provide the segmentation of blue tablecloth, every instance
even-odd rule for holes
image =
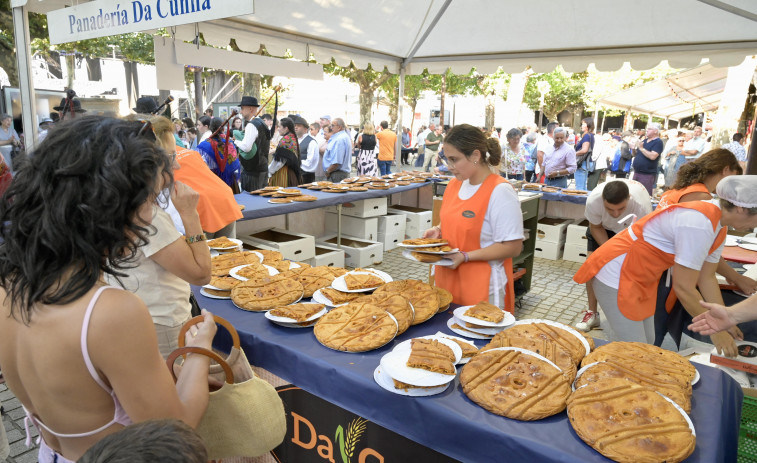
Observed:
[[[572,203],[577,204],[586,204],[587,199],[588,195],[569,195],[558,192],[556,193],[541,192],[542,196],[543,194],[542,200],[553,201],[559,201]]]
[[[242,212],[243,218],[238,220],[248,220],[297,212],[372,198],[383,197],[432,185],[432,181],[427,183],[416,183],[405,186],[399,186],[385,190],[369,190],[365,192],[327,193],[321,191],[299,188],[304,194],[317,197],[317,201],[307,202],[298,202],[279,204],[268,203],[269,197],[265,197],[243,193],[235,195],[237,203],[246,207]]]
[[[472,402],[464,395],[458,379],[443,393],[432,397],[414,398],[397,395],[381,389],[373,380],[373,372],[383,355],[403,340],[442,331],[450,334],[445,321],[452,316],[451,309],[420,325],[412,327],[388,345],[371,352],[356,354],[333,351],[319,344],[310,329],[287,329],[269,322],[262,313],[251,313],[235,308],[229,300],[209,299],[199,294],[199,289],[194,287],[195,294],[201,306],[229,320],[238,330],[244,349],[250,361],[313,394],[423,445],[462,461],[596,462],[609,461],[580,440],[570,426],[565,412],[549,418],[532,422],[520,422],[492,414]],[[697,364],[702,379],[693,389],[691,417],[695,425],[698,439],[696,449],[687,462],[717,462],[736,461],[739,423],[743,393],[737,383],[721,371]],[[219,335],[221,349],[228,348],[228,340]],[[480,348],[485,341],[476,341]]]

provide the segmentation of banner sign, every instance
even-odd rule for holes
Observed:
[[[50,44],[56,44],[127,33],[151,30],[159,28],[200,22],[234,16],[254,14],[254,0],[97,0],[53,11],[47,13]]]
[[[287,385],[276,388],[284,403],[287,415],[287,433],[282,444],[271,452],[278,462],[317,463],[370,463],[417,462],[456,463],[457,461],[356,415],[292,385]],[[422,420],[418,419],[418,425],[422,426]]]

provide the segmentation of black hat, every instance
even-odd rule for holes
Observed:
[[[289,116],[291,117],[289,118],[293,120],[293,124],[298,125],[298,124],[303,126],[307,128],[309,125],[306,120],[302,116],[297,115]]]
[[[64,108],[66,108],[65,112],[68,113],[72,107],[74,112],[81,113],[86,112],[86,110],[82,109],[80,101],[77,99],[72,100],[71,108],[66,107],[67,98],[62,98],[59,106],[53,107],[55,111],[63,112]]]
[[[249,96],[243,96],[241,101],[240,106],[246,106],[259,107],[258,101],[257,98]]]
[[[151,114],[158,109],[158,105],[154,98],[149,96],[144,96],[137,99],[136,106],[133,110],[140,114]]]

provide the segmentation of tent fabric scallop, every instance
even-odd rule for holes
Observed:
[[[501,66],[506,72],[519,72],[530,66],[537,72],[549,71],[559,64],[569,72],[584,71],[591,62],[601,71],[615,71],[628,61],[635,70],[650,69],[666,59],[675,69],[697,66],[705,57],[715,67],[737,65],[747,56],[757,53],[757,2],[746,0],[637,0],[631,5],[605,0],[531,0],[525,3],[508,0],[302,0],[254,0],[255,14],[199,23],[199,28],[207,42],[218,47],[226,46],[233,37],[243,51],[255,52],[262,44],[273,56],[281,56],[290,49],[295,59],[304,60],[310,52],[321,65],[334,60],[342,66],[354,62],[358,68],[373,67],[398,72],[404,59],[412,57],[406,68],[409,74],[419,74],[425,69],[437,73],[449,68],[458,73],[466,72],[474,67],[484,74]],[[29,11],[45,12],[62,7],[69,0],[42,0],[28,2]],[[175,27],[177,39],[192,40],[195,34],[195,24]]]

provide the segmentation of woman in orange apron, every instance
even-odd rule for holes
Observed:
[[[664,208],[677,203],[699,200],[710,200],[718,183],[724,178],[731,175],[742,175],[742,169],[735,155],[726,149],[715,149],[703,154],[700,158],[686,164],[681,167],[676,181],[671,190],[667,191],[661,198],[658,208]],[[721,258],[716,272],[725,278],[731,284],[737,286],[740,291],[746,294],[753,294],[757,288],[757,281],[742,275],[737,272]]]
[[[754,196],[757,189],[757,176],[731,176],[721,181],[717,188],[721,201],[693,201],[671,205],[667,208],[659,208],[614,237],[588,258],[573,278],[578,283],[591,282],[601,306],[616,335],[622,340],[652,343],[655,339],[654,315],[658,301],[658,283],[670,285],[660,281],[667,270],[672,268],[672,290],[663,303],[669,312],[677,299],[692,317],[704,312],[699,300],[723,304],[715,273],[728,226],[740,229],[757,227],[757,215],[750,215],[739,198]],[[711,335],[712,344],[728,355],[734,355],[736,350],[732,334],[739,336],[741,331],[735,330]]]
[[[444,141],[444,151],[450,170],[456,177],[450,181],[445,191],[440,212],[441,224],[426,231],[423,238],[443,238],[460,251],[450,256],[454,264],[448,267],[436,266],[435,284],[452,292],[454,304],[472,305],[482,301],[487,301],[512,313],[514,309],[514,296],[512,272],[512,258],[521,253],[523,237],[522,215],[517,195],[510,185],[491,169],[500,163],[501,149],[497,140],[489,138],[474,126],[463,124],[451,129]]]
[[[743,171],[734,154],[725,149],[717,149],[706,152],[699,158],[680,167],[675,182],[670,189],[663,194],[657,208],[664,208],[676,203],[697,200],[709,200],[717,185],[723,178],[732,175],[741,175]]]

